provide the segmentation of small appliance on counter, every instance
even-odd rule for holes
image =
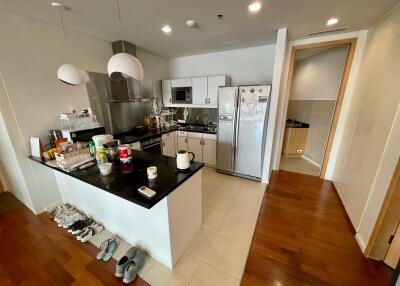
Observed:
[[[66,113],[61,113],[60,118],[62,129],[61,134],[63,138],[65,138],[70,142],[76,143],[77,142],[87,142],[91,141],[92,137],[96,135],[105,134],[105,129],[98,121],[97,123],[96,115],[93,114],[90,108],[88,108],[78,113],[74,112]],[[49,138],[57,137],[57,133],[51,132],[51,134],[49,130]],[[52,145],[52,141],[50,138],[50,142]]]
[[[195,160],[195,156],[193,152],[188,152],[184,150],[179,150],[181,151],[178,151],[176,159],[177,164],[177,168],[180,170],[186,170],[191,167],[190,166],[191,162],[192,162]],[[192,155],[192,159],[190,159],[189,154]]]
[[[113,140],[113,135],[107,134],[99,134],[101,135],[96,135],[92,137],[92,138],[95,144],[96,148],[96,149],[100,149],[98,148],[103,147],[103,145]]]
[[[62,137],[67,139],[69,141],[74,143],[79,142],[87,142],[91,141],[93,136],[98,135],[104,134],[105,132],[105,128],[103,127],[95,127],[97,128],[92,128],[81,130],[63,130],[61,131],[62,135]]]

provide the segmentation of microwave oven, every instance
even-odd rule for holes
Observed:
[[[62,137],[68,139],[68,141],[72,141],[73,143],[80,142],[87,142],[91,141],[93,136],[98,135],[105,134],[105,128],[101,126],[100,127],[78,130],[62,130]]]
[[[190,86],[186,87],[173,87],[172,90],[172,103],[175,104],[191,104],[192,102],[192,87]]]

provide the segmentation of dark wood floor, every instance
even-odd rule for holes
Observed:
[[[100,262],[95,259],[98,249],[91,244],[79,242],[64,230],[57,227],[54,222],[50,220],[47,214],[36,216],[20,203],[12,208],[0,213],[0,285],[4,286],[13,285],[58,285],[124,285],[120,279],[114,276],[115,261]],[[139,286],[148,284],[138,278],[131,285]]]
[[[342,285],[348,286],[367,285],[377,285],[382,286],[389,285],[389,273],[383,264],[364,257],[354,237],[354,232],[338,196],[332,184],[316,177],[282,171],[273,173],[261,209],[242,281],[242,285]]]

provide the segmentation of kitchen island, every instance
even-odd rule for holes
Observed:
[[[97,166],[90,167],[86,169],[67,173],[58,168],[54,161],[45,162],[38,158],[30,157],[34,161],[53,169],[61,196],[64,203],[70,203],[105,226],[110,231],[118,235],[132,245],[136,245],[146,250],[148,254],[171,269],[186,249],[193,236],[201,228],[201,187],[202,183],[201,174],[202,163],[193,162],[187,171],[179,171],[176,167],[176,158],[139,151],[134,151],[132,162],[127,165],[118,164],[114,166],[111,174],[107,176],[102,176]],[[158,193],[150,199],[140,194],[137,189],[142,186],[147,186]],[[152,181],[148,180],[146,170],[150,166],[156,166],[158,170],[158,177]]]

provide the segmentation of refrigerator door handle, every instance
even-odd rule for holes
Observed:
[[[236,91],[235,98],[235,112],[233,120],[234,120],[234,127],[233,154],[232,153],[233,158],[233,162],[234,162],[233,166],[233,170],[235,173],[236,166],[237,150],[238,142],[239,130],[240,110],[240,105],[241,107],[240,100],[241,102],[240,95],[240,89],[239,87]]]

